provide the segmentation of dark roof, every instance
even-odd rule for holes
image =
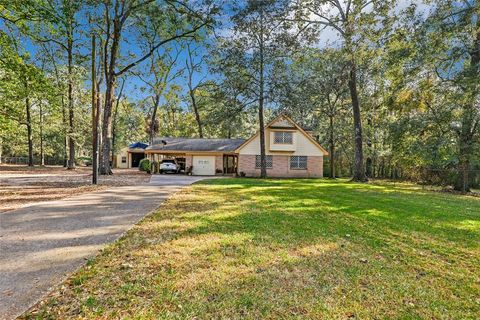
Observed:
[[[162,137],[155,139],[153,145],[147,148],[147,150],[156,150],[179,151],[190,151],[213,152],[231,152],[238,148],[245,140],[243,139],[214,139],[192,138],[180,138]],[[167,142],[163,145],[162,141]]]
[[[129,148],[133,149],[137,148],[146,149],[148,146],[149,145],[141,142],[136,142],[131,144],[130,143]]]

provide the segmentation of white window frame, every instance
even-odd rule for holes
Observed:
[[[308,156],[290,156],[289,161],[289,165],[291,170],[307,170],[308,168]]]
[[[293,144],[293,132],[291,131],[274,131],[273,139],[273,143],[276,144],[285,144],[289,145]]]
[[[266,159],[266,168],[268,169],[272,169],[273,167],[273,156],[271,155],[265,155]],[[261,155],[256,155],[255,158],[255,167],[256,169],[260,169],[261,167]]]

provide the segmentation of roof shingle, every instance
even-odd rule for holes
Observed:
[[[155,138],[152,145],[145,150],[155,150],[178,151],[186,152],[190,151],[209,152],[232,152],[238,148],[245,140],[243,139],[215,139],[193,138],[179,138],[165,137]],[[165,144],[161,142],[164,140]]]

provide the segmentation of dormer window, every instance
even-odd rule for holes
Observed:
[[[289,131],[275,131],[274,134],[274,144],[293,144],[293,132]]]

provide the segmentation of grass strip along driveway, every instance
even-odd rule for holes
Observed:
[[[214,318],[235,319],[321,318],[325,319],[374,318],[476,319],[480,313],[480,199],[441,193],[426,192],[409,185],[367,185],[323,180],[281,180],[221,179],[201,182],[172,197],[154,214],[145,219],[125,236],[88,264],[26,317],[57,318],[208,319]]]

